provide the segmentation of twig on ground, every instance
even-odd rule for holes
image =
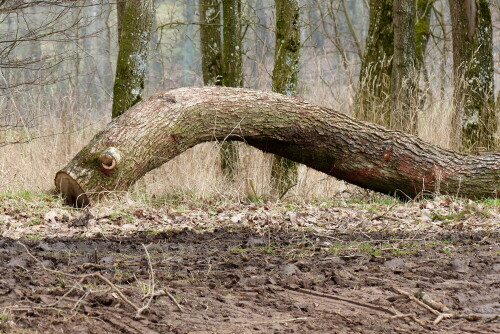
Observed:
[[[394,311],[381,306],[366,303],[354,300],[333,295],[319,292],[302,288],[297,288],[285,287],[292,291],[298,292],[315,296],[331,299],[337,300],[349,303],[367,308],[385,313],[392,315],[396,315]]]
[[[139,307],[125,296],[121,290],[108,279],[98,272],[87,274],[73,274],[48,268],[37,258],[29,251],[28,247],[19,241],[17,242],[24,248],[29,257],[31,257],[34,261],[40,265],[42,269],[53,274],[79,279],[78,283],[76,284],[56,302],[47,306],[48,307],[52,307],[63,300],[65,298],[79,285],[89,278],[98,278],[111,288],[122,301],[133,308],[136,312],[136,316],[140,317],[141,313],[145,311],[149,307],[152,300],[157,294],[154,293],[154,275],[150,259],[149,254],[144,246],[148,261],[150,273],[149,274],[149,292],[152,296],[145,296],[149,300],[143,306]],[[174,303],[179,310],[179,311],[184,312],[182,308],[175,299],[169,292],[164,292]],[[76,305],[81,302],[80,299]]]
[[[428,329],[429,327],[415,316],[411,314],[403,314],[393,308],[392,309],[383,307],[378,305],[375,305],[354,300],[333,295],[319,292],[311,290],[300,288],[295,288],[285,287],[290,290],[303,293],[315,296],[331,299],[337,300],[360,306],[367,308],[385,313],[391,315],[391,319],[404,318],[408,318],[425,328]]]
[[[436,315],[436,319],[433,322],[434,325],[438,325],[442,320],[447,319],[464,319],[470,321],[476,321],[485,318],[481,315],[477,314],[469,314],[449,313],[449,308],[442,304],[434,301],[428,295],[423,292],[416,294],[421,298],[416,298],[410,293],[395,287],[392,287],[392,290],[399,294],[406,296],[408,299],[412,301]]]
[[[418,324],[424,328],[429,329],[429,325],[428,327],[424,322],[419,319],[413,314],[404,314],[400,312],[393,307],[391,308],[394,312],[396,314],[390,318],[390,320],[402,318],[407,318],[413,321]]]
[[[449,312],[450,310],[447,306],[443,304],[432,299],[429,295],[424,292],[420,291],[415,293],[414,296],[432,308],[440,312]]]

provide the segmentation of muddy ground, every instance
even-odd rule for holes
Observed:
[[[247,204],[206,207],[190,210],[156,209],[148,208],[96,209],[86,212],[73,211],[51,203],[34,205],[14,199],[4,200],[0,208],[1,236],[0,243],[0,333],[375,333],[500,333],[500,215],[498,210],[469,204],[448,202],[406,205],[383,204],[371,206],[287,207]],[[426,305],[422,293],[432,299]],[[442,314],[449,314],[438,322],[434,321]]]

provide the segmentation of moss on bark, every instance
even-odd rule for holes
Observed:
[[[299,69],[300,45],[300,8],[297,0],[276,0],[276,35],[274,65],[272,81],[273,87],[273,91],[289,96],[294,96],[297,91],[297,86]],[[271,172],[271,179],[273,188],[279,197],[284,196],[298,181],[298,164],[285,158],[275,155],[273,158]]]
[[[199,2],[201,27],[200,28],[201,51],[202,59],[202,68],[203,80],[205,85],[222,85],[222,51],[221,28],[221,0],[200,0]]]
[[[119,5],[123,6],[120,21],[118,27],[120,31],[119,42],[119,48],[113,93],[112,117],[117,117],[142,99],[142,94],[144,87],[144,82],[147,65],[147,52],[151,34],[151,29],[153,21],[154,9],[153,0],[137,1],[139,0],[129,0]]]
[[[459,1],[449,0],[452,20],[453,48],[454,85],[454,101],[455,111],[453,121],[455,134],[454,138],[455,146],[464,151],[469,151],[485,149],[493,149],[497,144],[494,137],[498,126],[498,122],[494,106],[494,94],[492,40],[492,25],[489,1],[485,0],[469,0]]]

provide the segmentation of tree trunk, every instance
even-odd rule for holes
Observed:
[[[415,58],[416,54],[415,41],[415,19],[416,13],[415,0],[394,0],[393,7],[394,51],[392,70],[391,92],[392,100],[390,123],[390,128],[404,131],[409,133],[416,134],[417,130],[417,122],[416,91],[418,86],[417,77],[415,69]]]
[[[414,136],[357,120],[327,108],[317,106],[303,100],[274,93],[222,87],[204,87],[200,88],[181,88],[159,93],[136,105],[120,117],[116,118],[70,161],[55,177],[56,187],[70,203],[81,207],[89,204],[91,195],[107,191],[125,191],[142,176],[190,148],[202,142],[227,139],[243,141],[266,152],[277,154],[353,184],[380,192],[403,198],[409,198],[438,192],[472,198],[500,196],[500,153],[484,156],[470,156],[446,150],[424,142]]]
[[[427,47],[429,38],[431,33],[430,22],[433,5],[436,0],[417,0],[416,6],[416,10],[415,37],[416,56],[416,60],[415,65],[417,70],[417,74],[421,69],[425,70],[424,66],[425,54]]]
[[[221,4],[220,0],[200,0],[199,5],[201,26],[200,27],[200,32],[202,63],[202,68],[203,80],[205,85],[222,85],[222,52],[221,29]]]
[[[124,17],[126,5],[127,0],[117,0],[116,5],[117,25],[117,34],[118,44],[120,41],[121,33],[122,33]]]
[[[241,87],[243,82],[242,59],[242,48],[241,21],[242,17],[241,0],[222,0],[223,12],[223,73],[223,77],[222,81],[224,86],[229,87]]]
[[[242,52],[242,46],[241,23],[242,15],[241,0],[222,0],[223,14],[223,47],[222,60],[223,70],[222,85],[228,87],[241,87],[243,83]],[[237,146],[231,142],[223,142],[221,149],[221,169],[226,178],[230,181],[234,180],[236,174],[239,161],[239,154]]]
[[[144,87],[144,82],[147,65],[147,51],[151,33],[151,29],[154,17],[154,7],[153,0],[129,0],[125,2],[124,9],[118,8],[118,30],[121,31],[119,38],[119,50],[113,92],[112,118],[118,116],[142,99],[142,94]],[[122,1],[117,3],[119,6],[123,5]],[[121,14],[119,10],[124,10]]]
[[[356,99],[354,107],[355,116],[360,119],[387,126],[390,124],[390,104],[388,98],[391,92],[392,61],[394,50],[393,7],[393,0],[370,0],[370,21],[368,35],[366,41],[365,51],[362,62],[360,74],[359,85],[356,94]]]
[[[289,96],[294,96],[297,91],[297,86],[299,67],[300,35],[299,8],[298,0],[276,0],[276,31],[275,54],[275,61],[272,80],[273,87],[273,91]],[[277,195],[281,197],[298,182],[298,165],[294,162],[279,156],[274,156],[271,171],[271,179],[273,188],[277,193]]]
[[[193,42],[195,33],[195,29],[194,25],[189,23],[195,22],[194,21],[196,6],[196,0],[184,0],[183,2],[185,7],[184,18],[184,22],[188,23],[185,27],[185,34],[183,38],[183,86],[191,86],[195,83],[194,70],[194,52],[195,46]]]
[[[449,0],[452,23],[454,83],[454,102],[455,110],[453,122],[455,145],[464,151],[495,148],[495,141],[494,136],[498,126],[494,108],[494,97],[492,41],[492,23],[488,0]]]

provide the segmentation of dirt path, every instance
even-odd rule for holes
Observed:
[[[443,228],[432,234],[421,232],[382,231],[369,226],[357,231],[336,229],[282,228],[298,219],[285,212],[272,228],[265,230],[247,226],[236,218],[221,227],[150,229],[147,224],[160,224],[162,213],[132,210],[129,214],[137,219],[132,221],[124,214],[105,218],[71,213],[46,217],[51,208],[38,214],[46,218],[36,234],[26,233],[15,239],[6,234],[20,218],[4,208],[4,235],[0,240],[0,332],[13,333],[345,333],[500,333],[500,237],[497,229]],[[435,325],[436,314],[397,292],[394,288],[413,293],[421,291],[450,309],[444,313],[454,313],[471,318],[444,319]],[[142,299],[152,286],[150,266],[154,269],[154,291],[168,291],[183,309],[184,313],[164,294],[155,298],[139,318],[136,311],[124,298],[139,308],[148,301]],[[107,219],[122,232],[86,234],[92,221]],[[207,219],[198,213],[171,213],[167,216],[177,221]],[[81,279],[84,275],[99,273],[113,284],[114,290],[100,278],[94,276]],[[56,223],[66,227],[71,233],[55,233]],[[122,226],[142,223],[142,231],[135,231]],[[366,219],[366,212],[358,210],[359,220]],[[316,215],[318,227],[326,221]],[[299,214],[298,224],[307,215]],[[148,248],[150,265],[143,244]],[[230,217],[245,211],[237,210]]]

